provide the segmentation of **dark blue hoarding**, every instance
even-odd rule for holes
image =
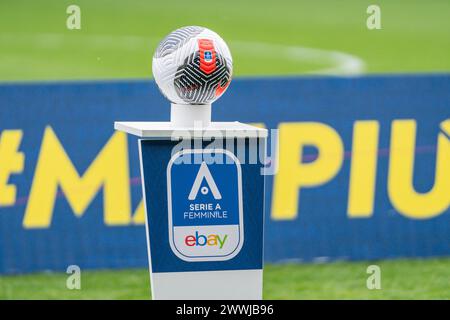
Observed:
[[[270,132],[269,155],[278,171],[266,179],[265,261],[269,262],[347,259],[351,260],[410,257],[449,256],[450,249],[450,75],[374,76],[347,78],[330,77],[235,79],[226,94],[213,105],[213,120],[252,123],[278,130]],[[169,104],[151,81],[30,84],[0,84],[0,273],[29,272],[39,270],[62,270],[73,264],[86,268],[118,268],[147,266],[147,256],[137,140],[113,129],[113,121],[165,121],[169,119]]]

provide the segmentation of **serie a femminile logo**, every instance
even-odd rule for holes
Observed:
[[[241,164],[234,154],[226,150],[192,149],[181,151],[172,156],[167,167],[168,210],[169,242],[173,253],[182,260],[191,262],[198,261],[223,261],[231,259],[237,255],[242,247],[244,239]],[[212,152],[223,155],[222,161],[209,164],[205,161],[178,161],[182,158],[199,156]]]

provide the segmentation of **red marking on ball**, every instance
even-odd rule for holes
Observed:
[[[204,72],[206,74],[211,74],[216,68],[216,53],[214,47],[213,41],[209,39],[198,39],[198,43],[200,55],[200,70]]]

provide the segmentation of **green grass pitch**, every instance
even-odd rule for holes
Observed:
[[[303,264],[269,265],[265,266],[264,277],[264,299],[450,299],[450,259],[432,259],[430,260],[397,260],[373,262],[341,262],[326,264]],[[147,270],[143,269],[115,271],[81,271],[81,290],[67,290],[66,285],[67,273],[45,273],[15,276],[0,276],[0,299],[150,299],[149,275]],[[381,290],[368,290],[365,282],[369,276],[366,272],[367,267],[373,264],[380,266],[381,270]]]
[[[202,25],[216,31],[228,42],[234,58],[234,72],[236,76],[273,75],[292,75],[308,73],[328,73],[330,69],[339,68],[342,74],[351,71],[375,73],[448,72],[450,68],[450,0],[421,1],[381,0],[375,2],[381,7],[381,30],[368,30],[366,26],[367,8],[374,1],[362,0],[323,1],[273,0],[244,1],[240,0],[216,1],[213,6],[206,6],[204,1],[194,0],[190,1],[178,0],[163,1],[147,0],[114,1],[102,0],[76,0],[81,10],[81,30],[68,30],[66,26],[66,8],[75,1],[61,0],[1,0],[0,5],[0,81],[80,79],[141,78],[151,78],[151,57],[159,41],[172,30],[185,25]]]

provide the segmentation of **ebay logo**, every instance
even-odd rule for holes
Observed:
[[[195,235],[189,235],[185,237],[185,244],[190,247],[197,246],[218,246],[220,250],[221,249],[222,249],[228,237],[227,233],[225,235],[221,237],[221,236],[217,234],[203,235],[197,231],[196,230]]]

